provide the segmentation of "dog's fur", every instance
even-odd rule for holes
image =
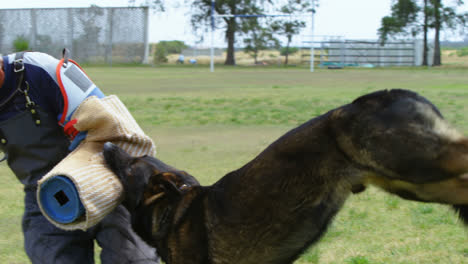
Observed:
[[[320,238],[348,196],[352,193],[363,191],[368,184],[374,184],[389,192],[411,200],[449,204],[454,206],[464,221],[468,223],[468,139],[449,126],[435,106],[418,94],[403,90],[385,90],[363,96],[350,103],[311,120],[285,134],[251,161],[239,169],[229,173],[211,186],[200,186],[193,176],[167,165],[152,157],[131,157],[115,145],[107,143],[104,148],[104,156],[109,166],[122,181],[125,191],[125,205],[131,213],[133,227],[142,238],[157,249],[166,263],[172,264],[203,263],[234,263],[238,264],[257,263],[292,263],[306,249]]]

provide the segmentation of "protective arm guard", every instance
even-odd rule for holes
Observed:
[[[74,60],[69,60],[66,62],[62,58],[57,66],[56,71],[57,79],[64,101],[64,106],[62,114],[59,117],[59,125],[65,126],[67,122],[71,121],[71,116],[78,106],[88,97],[93,95],[103,99],[104,95],[100,90],[90,79],[79,65]]]
[[[79,131],[75,129],[74,125],[77,121],[70,119],[77,108],[87,97],[96,96],[103,99],[104,95],[100,90],[90,79],[84,71],[75,61],[62,59],[59,62],[56,69],[57,80],[63,97],[64,104],[63,111],[59,116],[59,124],[64,127],[64,132],[72,141],[69,148],[70,151],[76,148],[82,140],[86,138],[87,132],[85,131]]]

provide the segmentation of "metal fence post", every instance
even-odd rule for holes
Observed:
[[[73,44],[74,26],[74,22],[73,9],[67,9],[67,14],[68,26],[69,30],[67,30],[67,37],[68,47],[72,54],[73,56],[74,49]]]
[[[31,23],[31,32],[30,34],[31,38],[30,42],[31,44],[29,48],[29,49],[34,50],[36,46],[37,33],[36,20],[36,13],[35,9],[30,9]]]
[[[384,62],[384,52],[385,46],[380,46],[378,51],[379,55],[378,54],[379,58],[379,65],[380,67],[384,67],[385,63]]]
[[[414,62],[414,66],[421,66],[422,64],[422,60],[419,59],[420,55],[422,52],[420,48],[419,42],[416,38],[413,42],[413,50]]]
[[[322,41],[320,44],[320,67],[324,68],[323,67],[324,63],[324,44]]]
[[[147,64],[149,63],[149,20],[149,7],[144,7],[143,16],[144,14],[144,31],[143,29],[144,35],[144,54],[143,58],[142,63]]]
[[[343,39],[341,43],[340,52],[340,61],[342,68],[345,64],[345,58],[346,54],[345,56],[346,44],[346,40]]]
[[[112,41],[113,33],[113,16],[114,10],[113,8],[109,8],[107,14],[107,27],[105,56],[105,63],[112,65],[112,45],[113,39]]]

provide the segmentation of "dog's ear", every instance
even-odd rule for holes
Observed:
[[[147,206],[152,204],[161,198],[165,197],[171,201],[177,200],[182,194],[181,188],[178,187],[178,177],[176,173],[170,172],[164,172],[158,173],[153,175],[149,178],[147,186],[144,192],[144,199],[143,203]]]

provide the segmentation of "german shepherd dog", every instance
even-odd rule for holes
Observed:
[[[224,263],[251,264],[265,263],[272,264],[292,263],[310,246],[319,240],[336,214],[350,194],[363,191],[367,185],[372,184],[405,199],[446,204],[453,206],[465,223],[468,224],[468,139],[451,127],[432,103],[414,92],[403,90],[383,90],[363,96],[350,103],[317,117],[286,133],[244,166],[227,174],[212,186],[201,186],[193,176],[167,165],[153,157],[131,157],[121,149],[109,142],[104,145],[104,156],[108,165],[120,179],[125,191],[124,204],[132,215],[132,227],[145,241],[156,248],[164,261],[169,264],[220,264]]]

